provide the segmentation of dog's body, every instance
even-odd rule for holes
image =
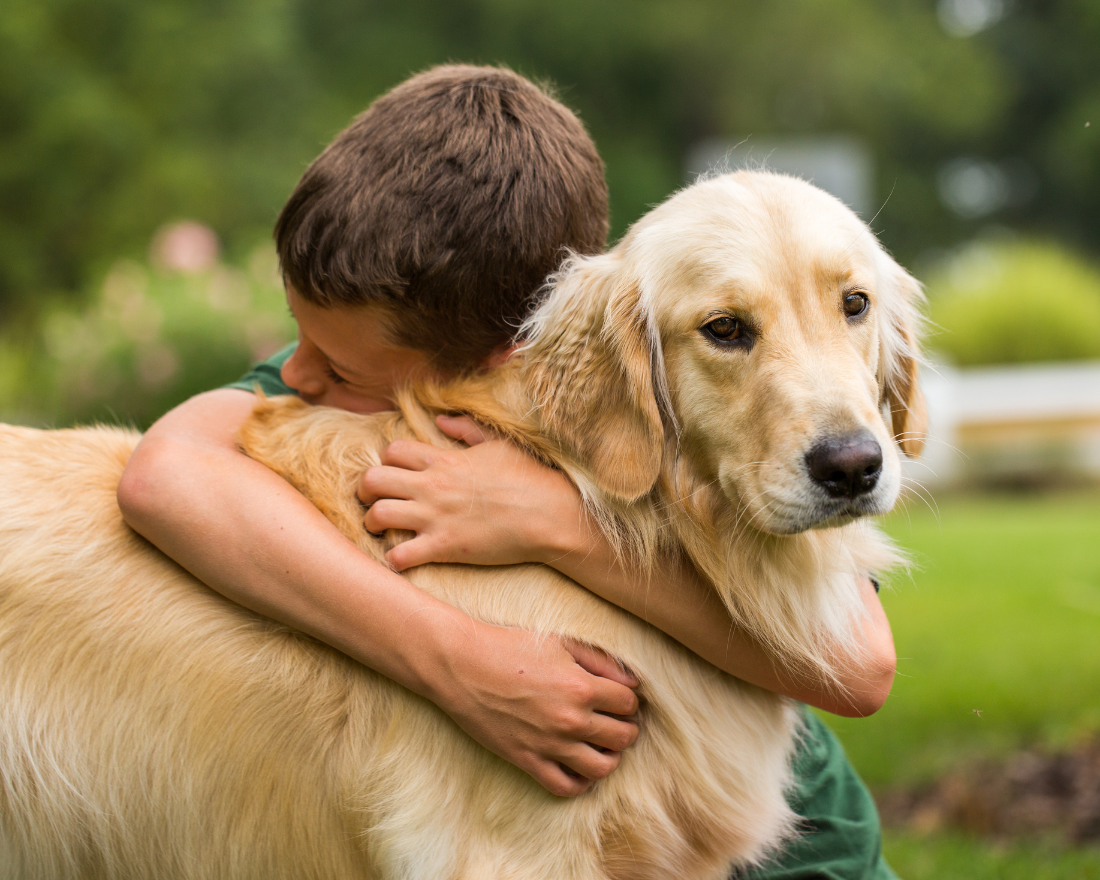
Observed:
[[[722,877],[732,863],[756,860],[793,830],[795,819],[784,800],[798,716],[790,702],[717,671],[665,636],[544,567],[425,566],[409,574],[419,586],[483,620],[571,637],[602,648],[636,672],[645,701],[639,739],[616,772],[576,800],[554,798],[518,770],[479,747],[433,705],[324,646],[238,608],[210,592],[125,527],[114,503],[115,486],[137,436],[109,429],[45,432],[13,428],[0,432],[5,478],[0,490],[0,878],[147,877],[609,878]],[[768,175],[736,175],[697,185],[654,211],[608,256],[572,262],[532,320],[521,356],[493,373],[408,392],[399,412],[367,417],[280,400],[263,402],[241,435],[243,449],[291,481],[366,552],[381,560],[383,542],[364,533],[354,483],[389,441],[408,437],[445,445],[430,416],[445,409],[467,411],[570,473],[606,530],[633,553],[682,552],[712,581],[736,620],[787,660],[828,675],[830,650],[854,643],[858,579],[897,560],[874,528],[852,517],[887,510],[899,490],[898,463],[890,442],[917,427],[910,299],[916,291],[849,212],[806,184]],[[834,478],[813,476],[826,438],[858,433],[881,439],[883,461],[869,487],[839,491]],[[790,265],[750,289],[754,262],[736,251],[755,236],[776,242],[755,261],[765,269],[778,244],[811,252],[806,278]],[[876,312],[867,319],[799,305],[824,288],[849,304],[856,286]],[[806,211],[836,222],[824,245],[801,241]],[[833,388],[815,385],[814,364],[831,371]],[[742,342],[729,345],[726,321],[741,321]],[[892,431],[881,421],[884,402],[894,415]],[[833,321],[814,337],[812,321]],[[690,249],[673,238],[695,234]]]

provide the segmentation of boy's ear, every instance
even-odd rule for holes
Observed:
[[[631,502],[648,493],[657,480],[664,452],[664,430],[655,394],[653,370],[654,352],[637,282],[623,271],[621,257],[612,254],[595,257],[576,257],[558,274],[550,295],[525,326],[529,334],[524,367],[529,383],[537,395],[541,427],[551,441],[605,493],[622,501]]]
[[[885,314],[880,330],[880,383],[883,401],[889,412],[894,439],[905,454],[914,458],[920,455],[926,439],[927,423],[927,409],[919,378],[921,360],[917,335],[921,320],[918,309],[923,297],[920,284],[891,259],[886,258],[889,265],[888,296],[884,298]]]
[[[481,366],[484,368],[493,368],[498,367],[505,363],[509,360],[519,347],[519,343],[512,341],[501,344],[494,348],[492,352],[485,359]]]

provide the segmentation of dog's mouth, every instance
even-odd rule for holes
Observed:
[[[833,504],[823,504],[812,518],[812,522],[806,529],[821,529],[839,527],[866,516],[878,516],[889,512],[893,505],[880,500],[876,494]]]
[[[760,530],[777,535],[791,535],[813,530],[841,527],[866,516],[878,516],[888,512],[893,505],[871,497],[857,499],[820,501],[816,503],[783,505],[773,502],[748,518]]]

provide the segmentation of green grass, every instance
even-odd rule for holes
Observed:
[[[981,756],[1000,756],[1031,742],[1057,747],[1100,730],[1100,495],[949,497],[940,500],[936,513],[915,504],[889,517],[884,526],[916,559],[911,579],[897,575],[883,600],[894,628],[900,671],[887,705],[871,719],[824,718],[838,732],[858,770],[872,787],[921,782]],[[1003,845],[952,834],[924,836],[886,830],[885,855],[903,880],[1088,880],[1100,877],[1100,848],[1072,850],[1033,840]]]
[[[1100,880],[1100,849],[1068,850],[1044,844],[990,844],[955,835],[924,836],[887,834],[884,850],[887,860],[902,880],[1046,880]]]
[[[1087,732],[1100,730],[1100,495],[1093,495],[952,497],[940,501],[936,513],[916,504],[889,517],[885,527],[916,559],[911,581],[903,575],[893,577],[893,589],[883,595],[899,655],[898,675],[888,704],[872,719],[828,719],[868,784],[877,786],[926,780],[974,756],[1003,754],[1031,741],[1060,746]]]

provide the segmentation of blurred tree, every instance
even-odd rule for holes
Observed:
[[[277,0],[158,0],[148,3],[102,0],[8,0],[0,27],[0,305],[51,288],[75,289],[122,253],[140,254],[154,229],[166,220],[188,216],[204,219],[232,242],[265,234],[302,159],[317,144],[317,123],[308,116],[312,95],[296,65],[289,4]]]
[[[118,256],[140,257],[154,229],[165,221],[188,217],[208,223],[238,256],[267,234],[281,202],[308,160],[373,97],[418,69],[448,60],[509,64],[524,73],[557,81],[564,101],[581,112],[607,161],[616,233],[683,182],[684,153],[698,138],[844,131],[862,136],[877,156],[879,198],[893,193],[874,225],[902,259],[968,237],[982,220],[951,215],[937,191],[937,172],[955,156],[1020,157],[1039,179],[1031,201],[1009,204],[993,219],[1045,228],[1095,245],[1100,175],[1099,6],[1092,0],[1018,0],[1004,19],[973,37],[952,36],[939,25],[933,0],[680,0],[297,0],[8,0],[0,25],[0,312],[52,291],[88,290]]]
[[[683,182],[683,161],[688,148],[701,137],[845,131],[865,137],[881,161],[880,188],[885,194],[897,183],[907,197],[892,199],[881,217],[889,242],[904,254],[941,240],[933,230],[945,219],[935,191],[934,167],[946,149],[995,125],[1008,97],[996,56],[983,45],[950,37],[941,30],[931,4],[913,0],[796,0],[767,4],[736,0],[683,0],[675,5],[659,0],[471,0],[378,0],[369,4],[340,0],[317,0],[302,7],[303,39],[312,54],[314,74],[333,92],[352,96],[349,114],[375,92],[354,90],[364,68],[388,67],[386,81],[398,81],[406,71],[449,58],[487,62],[505,61],[530,76],[548,76],[560,85],[565,101],[581,112],[607,161],[616,233]]]
[[[81,305],[53,304],[44,309],[35,333],[0,333],[0,418],[52,428],[91,422],[122,423],[144,429],[163,413],[191,396],[237,379],[256,361],[271,355],[294,337],[294,323],[284,304],[274,248],[269,244],[258,246],[240,268],[215,261],[186,269],[122,259],[110,267],[101,283],[87,292]]]
[[[1034,229],[1071,242],[1095,254],[1100,252],[1100,95],[1100,4],[1093,0],[1016,0],[1005,18],[980,38],[997,53],[1011,81],[1011,103],[995,124],[979,132],[972,142],[974,151],[1002,160],[1017,161],[1034,176],[1030,190],[996,217],[1003,223]]]

